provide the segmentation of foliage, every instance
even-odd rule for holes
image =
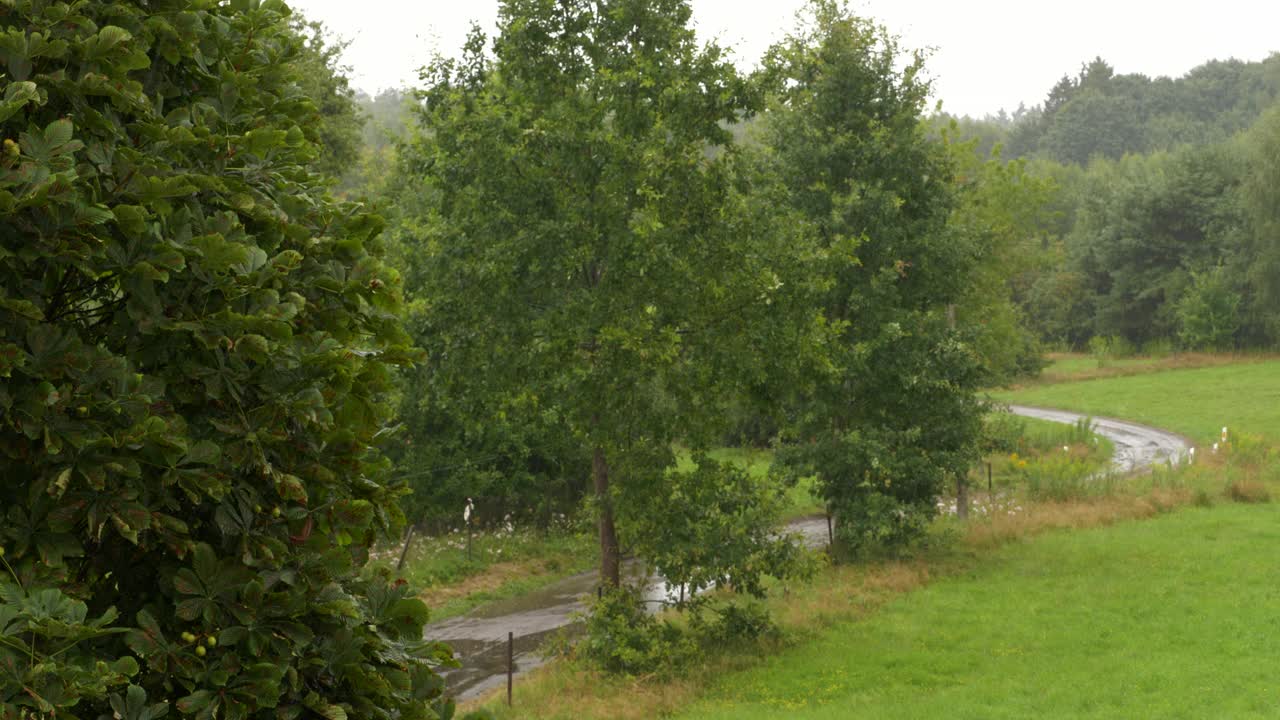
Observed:
[[[358,573],[374,540],[397,529],[399,493],[377,448],[389,417],[390,366],[413,358],[398,320],[398,278],[378,257],[378,219],[328,197],[314,165],[321,151],[308,138],[320,115],[303,87],[314,58],[279,1],[15,2],[0,5],[0,54],[7,70],[0,120],[0,470],[1,544],[13,572],[0,603],[5,635],[0,715],[156,717],[145,704],[164,702],[195,717],[427,718],[449,713],[435,669],[449,653],[421,638],[427,610],[408,588]],[[135,656],[147,664],[125,689]]]
[[[1241,295],[1233,289],[1224,267],[1219,266],[1210,270],[1191,273],[1191,284],[1177,303],[1176,312],[1179,322],[1179,339],[1184,347],[1197,350],[1227,350],[1233,347],[1239,326],[1238,312],[1241,304]]]
[[[296,14],[290,17],[290,28],[303,39],[302,51],[296,61],[299,71],[296,79],[304,93],[315,103],[318,114],[317,120],[302,127],[308,138],[321,150],[311,165],[312,169],[332,178],[343,178],[349,175],[361,154],[363,118],[359,114],[355,95],[345,75],[350,70],[340,64],[340,57],[350,41],[335,40],[323,23],[306,19]]]
[[[693,616],[691,626],[703,647],[710,646],[730,647],[760,640],[769,637],[779,637],[781,630],[767,606],[754,600],[728,602],[713,606],[703,613]],[[706,618],[708,613],[715,615],[710,619]]]
[[[587,614],[585,638],[575,647],[575,655],[611,674],[634,675],[656,673],[668,677],[695,656],[696,644],[692,636],[667,620],[660,619],[646,610],[643,600],[636,591],[623,587],[609,589],[592,603]]]
[[[621,506],[641,490],[662,493],[675,476],[664,473],[676,461],[670,447],[677,440],[702,448],[719,438],[720,401],[732,395],[771,344],[754,322],[788,294],[792,253],[768,209],[751,204],[733,171],[738,159],[724,126],[756,108],[757,97],[717,47],[697,44],[684,0],[617,0],[602,5],[514,0],[502,4],[492,56],[482,35],[473,32],[460,59],[435,61],[427,70],[420,131],[399,160],[414,197],[399,228],[412,292],[420,308],[413,331],[432,359],[409,384],[404,415],[415,442],[426,441],[422,465],[479,464],[487,449],[517,468],[528,461],[521,446],[540,449],[557,476],[581,480],[590,470],[601,531],[603,577],[617,584],[620,544],[656,548],[643,523],[614,525],[614,509],[630,518],[642,510]],[[514,427],[514,450],[487,438],[491,423],[501,436]],[[519,470],[505,476],[523,484]]]
[[[1280,96],[1280,55],[1275,54],[1261,61],[1211,60],[1176,78],[1152,78],[1138,73],[1120,74],[1101,57],[1083,64],[1076,75],[1064,75],[1051,89],[1042,103],[1032,108],[1020,108],[1012,117],[1003,114],[978,120],[964,118],[967,134],[981,138],[985,145],[1004,144],[1011,158],[1041,156],[1058,162],[1084,165],[1097,158],[1119,159],[1125,155],[1172,150],[1183,145],[1206,145],[1223,141],[1253,124]]]
[[[664,577],[670,587],[681,587],[680,598],[688,603],[699,593],[715,586],[731,586],[735,591],[758,597],[764,595],[764,575],[786,578],[802,572],[801,550],[793,538],[777,535],[776,528],[787,498],[786,488],[769,478],[728,462],[716,462],[703,453],[692,457],[694,467],[688,471],[668,470],[662,482],[630,482],[619,494],[619,521],[637,539],[632,549]],[[619,468],[631,475],[632,469]],[[644,478],[636,472],[636,480]]]
[[[814,300],[838,336],[826,346],[827,361],[805,379],[788,435],[796,443],[780,452],[777,461],[795,477],[816,474],[821,494],[837,518],[837,536],[856,548],[874,539],[902,540],[916,534],[936,509],[935,500],[947,478],[964,473],[975,458],[983,408],[973,392],[984,376],[967,334],[949,329],[947,306],[960,300],[981,252],[977,234],[947,227],[956,203],[952,160],[945,146],[929,139],[921,115],[928,93],[919,53],[904,58],[895,39],[873,24],[851,15],[841,2],[810,2],[801,27],[767,54],[763,72],[777,98],[765,120],[767,142],[790,202],[812,230],[824,283],[813,285]]]
[[[1105,367],[1113,360],[1132,357],[1136,352],[1133,344],[1123,337],[1118,335],[1106,336],[1097,335],[1091,338],[1088,343],[1089,352],[1094,358],[1099,368]]]
[[[1015,293],[1027,283],[1026,277],[1040,268],[1045,254],[1045,227],[1049,222],[1048,202],[1055,190],[1054,179],[1030,173],[1023,161],[1002,162],[998,148],[993,155],[983,158],[973,152],[975,141],[959,142],[954,139],[959,126],[953,125],[942,132],[954,164],[957,202],[948,221],[949,230],[971,246],[981,260],[972,264],[968,280],[957,305],[958,323],[971,333],[970,342],[981,359],[989,377],[999,380],[1037,374],[1043,367],[1043,351],[1037,337],[1027,328],[1023,312],[1014,302]]]
[[[110,691],[126,685],[139,669],[137,660],[128,654],[109,662],[92,653],[91,642],[123,631],[110,627],[118,615],[110,607],[99,617],[89,618],[87,605],[66,595],[57,588],[40,589],[29,593],[17,582],[11,566],[0,556],[0,562],[10,576],[0,579],[0,671],[6,676],[0,687],[0,717],[15,718],[28,714],[32,717],[56,714],[60,708],[71,708],[82,701],[105,700]],[[130,695],[140,692],[141,688],[130,686]]]

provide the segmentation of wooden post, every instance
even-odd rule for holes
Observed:
[[[405,538],[403,547],[397,565],[397,572],[402,571],[404,566],[409,548],[414,535],[416,524],[410,524]]]
[[[988,482],[989,496],[989,500],[993,500],[994,498],[992,476],[992,463],[987,461],[987,472]]]
[[[512,706],[513,691],[514,655],[514,637],[513,632],[509,631],[508,636],[507,691],[507,701],[508,707]]]

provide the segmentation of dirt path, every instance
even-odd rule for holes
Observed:
[[[576,615],[586,608],[583,598],[595,592],[598,582],[598,573],[589,572],[571,577],[524,596],[487,605],[469,614],[428,625],[425,635],[430,639],[444,641],[452,646],[462,664],[461,668],[446,673],[446,681],[455,697],[462,700],[475,697],[505,682],[508,632],[514,635],[514,665],[518,676],[546,662],[537,652],[550,635],[562,629],[573,632]],[[1178,463],[1190,447],[1185,439],[1173,433],[1119,420],[1094,418],[1095,432],[1108,438],[1117,449],[1112,464],[1118,472],[1128,473],[1168,462]],[[789,523],[784,530],[799,535],[806,546],[816,547],[827,543],[827,527],[824,517],[811,517]],[[1079,421],[1083,415],[1063,411],[1022,406],[1009,406],[1013,414],[1069,424]],[[640,578],[641,566],[633,562],[627,565],[626,571],[632,580],[644,580],[646,599],[661,600],[668,596],[668,588],[660,578]]]

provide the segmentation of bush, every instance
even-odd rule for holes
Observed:
[[[1023,439],[1027,429],[1027,423],[1020,417],[1009,412],[998,411],[989,413],[984,419],[984,430],[982,444],[982,450],[984,454],[998,453],[1007,454],[1023,450]]]
[[[1106,367],[1111,360],[1132,357],[1136,351],[1132,343],[1122,336],[1095,336],[1089,339],[1088,345],[1090,353],[1096,359],[1098,367]]]
[[[360,572],[374,540],[397,528],[399,488],[386,479],[387,464],[374,445],[388,420],[389,366],[411,359],[398,319],[398,277],[378,259],[379,219],[333,201],[308,166],[319,154],[306,135],[316,122],[315,106],[299,87],[303,41],[288,28],[287,8],[277,0],[190,3],[183,0],[49,2],[12,0],[0,6],[0,42],[8,71],[0,107],[0,415],[0,543],[10,572],[0,585],[0,716],[147,717],[161,701],[197,718],[428,717],[450,713],[435,666],[448,660],[447,650],[422,641],[427,610],[408,588]]]
[[[1233,501],[1243,503],[1267,503],[1271,501],[1271,495],[1269,489],[1258,481],[1241,479],[1230,482],[1226,489],[1226,496]]]
[[[576,648],[578,656],[609,673],[631,675],[655,673],[662,675],[671,674],[696,653],[696,645],[690,636],[668,621],[658,619],[646,610],[642,599],[635,589],[623,587],[606,592],[591,604],[587,618],[585,637]]]
[[[693,616],[692,626],[702,645],[733,646],[757,641],[763,638],[779,636],[780,630],[765,605],[757,601],[748,600],[740,602],[731,602],[718,606],[707,607]],[[714,614],[714,619],[707,620],[707,613]]]
[[[1196,350],[1224,351],[1234,347],[1236,335],[1240,327],[1239,313],[1242,297],[1232,286],[1231,280],[1224,266],[1219,266],[1211,270],[1192,273],[1192,283],[1176,304],[1176,314],[1179,324],[1179,338],[1185,348]]]

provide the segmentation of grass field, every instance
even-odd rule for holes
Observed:
[[[1202,367],[1185,369],[1158,362],[1128,364],[1124,376],[1087,380],[1088,368],[1061,366],[1063,384],[1033,386],[999,394],[1002,399],[1137,420],[1182,432],[1201,441],[1215,440],[1222,425],[1259,434],[1263,439],[1233,442],[1229,450],[1186,466],[1109,484],[1098,492],[1034,497],[1014,512],[988,514],[966,523],[944,517],[934,528],[937,540],[909,558],[832,567],[813,583],[768,600],[785,634],[782,642],[740,649],[713,649],[674,678],[614,678],[571,663],[554,663],[517,686],[515,708],[486,704],[495,718],[632,719],[655,717],[710,718],[958,718],[1280,717],[1280,685],[1272,672],[1280,635],[1280,573],[1272,557],[1280,537],[1280,508],[1268,502],[1280,487],[1280,362],[1252,359],[1236,365],[1214,356]],[[1051,437],[1054,430],[1029,423],[1024,434]],[[1004,469],[1011,474],[1026,457],[1020,453]],[[1040,448],[1031,463],[1053,455]],[[1097,453],[1080,446],[1082,458]]]
[[[1276,355],[1271,353],[1226,354],[1200,353],[1182,353],[1157,356],[1139,356],[1108,359],[1102,362],[1092,355],[1077,353],[1052,353],[1048,356],[1049,364],[1038,377],[1018,382],[1019,386],[1031,386],[1126,376],[1158,372],[1243,364],[1276,360]]]
[[[1280,361],[1267,361],[1161,372],[1031,387],[996,393],[995,398],[1005,401],[1065,409],[1140,422],[1180,432],[1201,443],[1214,441],[1223,426],[1261,436],[1272,442],[1280,442]]]
[[[818,640],[776,655],[752,670],[727,676],[681,717],[709,720],[735,718],[1140,718],[1275,717],[1280,714],[1280,685],[1273,665],[1280,642],[1280,598],[1274,549],[1280,542],[1280,511],[1273,505],[1222,505],[1209,509],[1191,509],[1149,521],[1083,531],[1054,533],[983,556],[964,575],[937,582],[888,604],[868,620],[835,626]]]

